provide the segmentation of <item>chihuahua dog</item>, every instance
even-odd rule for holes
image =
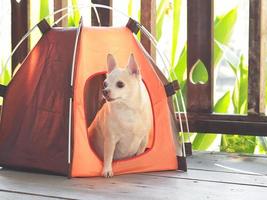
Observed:
[[[147,91],[142,79],[139,68],[132,53],[131,54],[126,68],[120,68],[116,66],[116,62],[113,56],[110,53],[107,57],[108,74],[103,84],[103,95],[106,100],[106,102],[97,114],[92,124],[88,129],[88,133],[90,137],[90,142],[97,155],[103,160],[103,168],[102,175],[105,177],[113,177],[112,161],[122,159],[128,158],[142,154],[145,150],[148,143],[149,135],[152,125],[152,113],[150,99]]]

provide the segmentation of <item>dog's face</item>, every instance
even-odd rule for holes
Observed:
[[[116,62],[114,58],[110,53],[107,57],[108,74],[103,84],[103,95],[106,100],[110,102],[123,101],[127,102],[127,99],[131,98],[132,94],[134,94],[140,87],[141,77],[139,69],[135,61],[133,54],[130,55],[128,63],[126,67],[127,68],[120,68],[116,66]]]

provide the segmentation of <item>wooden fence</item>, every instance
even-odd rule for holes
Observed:
[[[267,4],[266,0],[249,0],[249,60],[248,83],[248,115],[224,115],[214,114],[212,110],[213,102],[214,72],[213,59],[213,29],[214,31],[213,22],[214,19],[213,14],[214,10],[213,5],[213,0],[188,0],[187,8],[188,12],[187,20],[188,24],[188,77],[191,69],[194,64],[198,59],[202,60],[206,67],[210,78],[206,84],[192,84],[188,78],[187,84],[188,89],[187,94],[187,107],[190,127],[190,131],[194,132],[215,133],[250,135],[267,136],[267,118],[265,114],[265,80],[264,76],[266,72],[267,64],[267,33],[266,29],[267,17]]]

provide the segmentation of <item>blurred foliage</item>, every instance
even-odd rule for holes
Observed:
[[[3,66],[5,65],[3,61],[1,61],[1,66],[0,75],[1,73],[0,80],[0,84],[5,85],[7,85],[9,82],[11,78],[11,67],[7,66],[8,67]]]
[[[70,12],[72,13],[68,16],[68,26],[72,26],[77,27],[79,24],[81,16],[80,13],[79,9],[77,9],[78,3],[77,5],[77,0],[71,0],[71,2],[72,8]]]
[[[49,9],[49,0],[41,0],[40,2],[39,15],[39,19],[40,21],[44,18],[50,14]],[[48,22],[50,22],[50,19],[48,19]]]

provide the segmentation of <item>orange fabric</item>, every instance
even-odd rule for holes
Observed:
[[[164,87],[154,71],[152,66],[143,53],[132,34],[127,28],[88,28],[82,28],[77,51],[77,56],[75,66],[74,95],[73,108],[73,143],[72,160],[71,177],[80,177],[97,176],[101,175],[102,167],[102,163],[93,152],[88,142],[87,135],[86,119],[84,109],[84,87],[87,79],[94,74],[106,70],[106,57],[108,53],[113,54],[119,66],[126,66],[129,55],[133,53],[137,62],[140,67],[142,76],[150,95],[153,111],[154,121],[153,136],[151,140],[153,144],[151,148],[143,154],[139,156],[130,159],[113,162],[113,168],[115,175],[129,173],[165,170],[173,170],[177,169],[177,164],[174,144],[172,134],[169,110]]]

